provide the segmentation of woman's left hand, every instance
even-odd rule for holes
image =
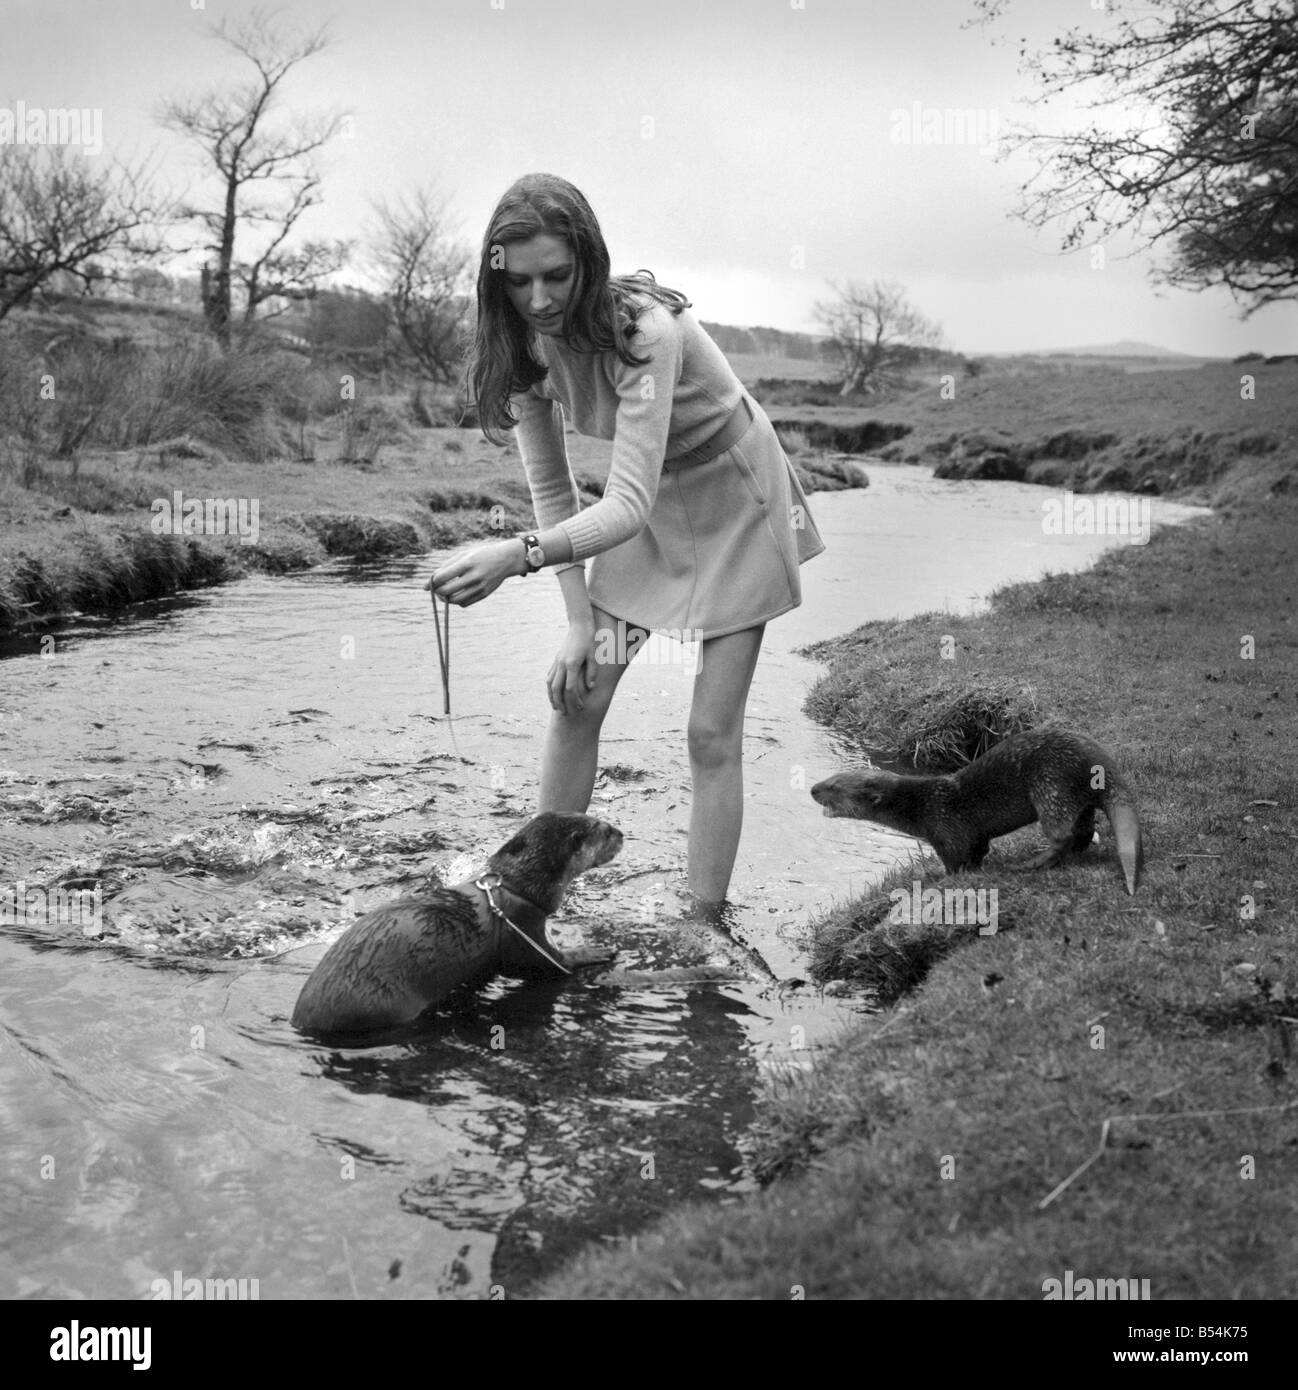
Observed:
[[[486,544],[456,553],[433,574],[430,583],[434,595],[459,606],[467,606],[489,596],[508,577],[519,574],[523,556],[520,542],[516,539]]]

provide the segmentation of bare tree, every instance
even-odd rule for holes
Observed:
[[[374,240],[374,255],[402,344],[421,372],[437,382],[450,383],[457,373],[462,335],[472,300],[471,250],[455,238],[447,219],[445,201],[425,188],[393,206],[379,201],[374,206],[379,225]]]
[[[107,274],[106,266],[121,258],[134,263],[160,253],[162,248],[156,225],[167,213],[155,195],[145,166],[113,164],[102,168],[60,146],[0,146],[0,320],[14,308],[28,305],[34,295],[62,273],[79,280],[87,292]]]
[[[305,300],[313,298],[326,280],[345,265],[351,252],[351,243],[347,241],[308,240],[291,250],[278,250],[281,236],[256,262],[236,266],[236,275],[244,290],[245,302],[244,323],[251,322],[259,306],[275,300]],[[264,317],[275,317],[286,311],[284,305],[267,312]],[[291,224],[285,226],[285,237]]]
[[[839,363],[843,395],[878,392],[895,382],[899,369],[914,362],[922,350],[939,347],[943,338],[940,327],[925,317],[909,303],[903,288],[894,282],[877,280],[863,285],[850,281],[842,290],[830,282],[839,299],[829,302],[816,302],[815,317],[828,330],[830,351]]]
[[[1006,151],[1027,150],[1039,171],[1023,185],[1019,215],[1033,226],[1062,222],[1064,249],[1072,249],[1129,228],[1149,246],[1165,242],[1169,260],[1153,270],[1155,278],[1192,289],[1225,285],[1243,305],[1245,317],[1266,303],[1298,298],[1298,0],[1145,0],[1135,17],[1094,29],[1072,28],[1043,53],[1021,53],[1024,68],[1039,83],[1038,103],[1067,92],[1090,93],[1090,108],[1121,116],[1058,135],[1021,125],[1006,140]],[[996,19],[1006,8],[1008,0],[975,0],[984,20]]]
[[[284,245],[304,212],[320,202],[320,179],[310,157],[341,130],[342,114],[302,116],[281,127],[269,121],[282,82],[294,67],[328,46],[327,26],[295,37],[280,32],[265,11],[258,10],[241,22],[222,21],[213,34],[254,66],[257,76],[237,88],[211,91],[195,98],[165,102],[159,117],[164,125],[198,144],[222,181],[219,205],[212,208],[186,207],[182,215],[202,222],[211,236],[206,248],[214,253],[214,266],[203,270],[203,308],[210,328],[223,347],[229,347],[233,314],[233,286],[237,280],[244,288],[243,323],[252,323],[260,305],[273,298],[309,298],[323,279],[341,267],[350,249],[345,241],[307,241],[294,251]],[[235,233],[240,222],[272,228],[271,240],[254,260],[235,263]],[[273,184],[288,192],[288,206],[255,203],[247,195],[256,186]]]

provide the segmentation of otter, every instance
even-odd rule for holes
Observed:
[[[617,953],[599,948],[562,953],[546,935],[546,919],[561,905],[570,883],[582,872],[612,860],[622,847],[622,835],[614,826],[586,815],[547,813],[537,815],[490,857],[484,875],[389,902],[360,917],[335,941],[310,975],[297,1001],[291,1020],[293,1027],[312,1033],[359,1033],[410,1022],[457,987],[483,983],[497,973],[550,977],[569,974],[578,966],[608,963]]]
[[[993,839],[1039,820],[1051,847],[1030,861],[1028,868],[1058,865],[1067,854],[1084,851],[1093,841],[1095,809],[1103,809],[1113,829],[1128,893],[1134,895],[1143,863],[1143,843],[1135,799],[1108,752],[1089,737],[1052,725],[1012,734],[953,775],[900,775],[877,769],[841,772],[815,784],[810,793],[827,815],[868,820],[930,842],[948,872],[979,867]]]

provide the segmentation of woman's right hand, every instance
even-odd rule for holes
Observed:
[[[547,675],[547,691],[551,705],[557,711],[564,715],[584,708],[585,698],[596,682],[595,630],[593,621],[570,623],[568,633]]]

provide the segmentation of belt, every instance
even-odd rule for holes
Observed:
[[[735,410],[718,431],[699,446],[664,460],[663,467],[665,471],[675,471],[711,461],[730,448],[745,434],[755,418],[752,406],[745,393]]]

